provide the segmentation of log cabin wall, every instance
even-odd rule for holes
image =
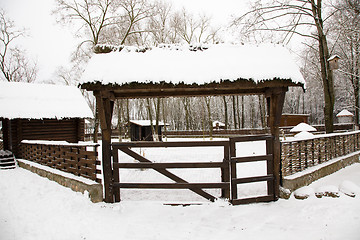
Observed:
[[[73,143],[84,140],[84,119],[74,118],[70,119],[65,119],[61,120],[51,119],[44,119],[40,120],[34,119],[29,120],[27,119],[16,119],[10,120],[6,119],[2,119],[4,131],[4,148],[10,150],[17,156],[18,154],[18,146],[22,140],[44,140],[65,141]]]

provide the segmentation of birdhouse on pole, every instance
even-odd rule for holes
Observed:
[[[339,69],[339,60],[341,59],[338,55],[335,55],[331,56],[328,60],[330,67],[331,70],[335,70]]]

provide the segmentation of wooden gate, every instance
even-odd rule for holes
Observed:
[[[201,196],[213,202],[217,197],[216,197],[203,190],[216,188],[221,189],[221,198],[229,199],[233,205],[253,202],[270,201],[275,199],[274,190],[273,160],[272,149],[272,142],[273,136],[253,136],[230,138],[230,141],[200,141],[178,142],[132,142],[112,143],[113,169],[113,181],[111,185],[113,191],[115,203],[120,201],[120,188],[145,189],[188,189]],[[195,147],[223,147],[224,151],[223,160],[218,162],[183,162],[157,163],[153,162],[131,149],[132,148],[163,148],[166,147],[184,148]],[[119,169],[152,169],[174,181],[174,183],[128,183],[120,182]],[[167,170],[176,168],[181,169],[221,168],[221,182],[190,183],[178,176]],[[246,157],[236,157],[236,143],[240,142],[257,141],[263,141],[266,140],[266,155]],[[254,162],[256,161],[266,161],[267,165],[267,175],[243,178],[237,178],[237,163]],[[267,195],[243,199],[238,199],[237,188],[238,184],[257,182],[266,180],[267,184]],[[120,163],[118,153],[119,150],[140,162],[137,163]]]
[[[213,202],[217,198],[203,190],[204,189],[221,188],[221,197],[229,199],[230,197],[230,181],[229,158],[229,141],[192,141],[188,142],[134,142],[112,143],[113,167],[113,184],[112,184],[115,202],[120,202],[120,188],[129,188],[162,189],[188,189],[201,196]],[[174,147],[178,148],[195,147],[215,147],[213,146],[224,147],[224,157],[222,162],[183,162],[161,163],[155,163],[135,152],[130,148],[155,148]],[[174,181],[174,183],[126,183],[120,182],[119,173],[119,168],[136,169],[152,169]],[[190,183],[178,176],[167,170],[173,168],[181,169],[188,168],[186,169],[217,168],[221,168],[221,182],[215,183]],[[119,150],[139,161],[138,163],[119,163],[118,151]]]
[[[264,202],[271,201],[275,200],[275,182],[273,162],[273,136],[269,135],[265,135],[263,136],[249,136],[230,138],[230,157],[231,185],[231,204],[236,205],[257,202]],[[266,145],[266,154],[264,155],[249,156],[241,157],[237,156],[236,143],[243,142],[260,141],[264,141],[265,139]],[[266,161],[266,175],[238,178],[237,173],[237,164],[242,163],[257,162],[259,161]],[[264,182],[262,181],[267,181],[267,195],[263,196],[259,196],[248,198],[238,198],[238,185],[243,184],[259,182]]]

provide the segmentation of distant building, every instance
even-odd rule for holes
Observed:
[[[130,124],[131,140],[132,141],[154,141],[153,134],[151,129],[151,121],[149,120],[132,120],[128,123]],[[165,124],[161,122],[159,122],[158,131],[157,133],[159,142],[160,141],[162,141],[162,128],[163,128]],[[152,124],[155,131],[155,129],[156,121],[153,121]]]
[[[16,155],[18,154],[19,146],[22,140],[51,140],[72,142],[76,142],[84,140],[84,118],[93,118],[93,114],[78,88],[70,86],[61,86],[45,84],[35,84],[12,82],[0,82],[0,120],[2,124],[4,150],[10,150]]]
[[[300,123],[309,123],[309,114],[282,114],[280,124],[281,127],[291,126],[295,126],[299,124]]]
[[[213,129],[216,130],[225,129],[225,126],[227,126],[223,123],[219,121],[213,121]]]
[[[354,115],[350,112],[347,110],[345,109],[343,110],[336,115],[336,116],[338,119],[338,123],[353,123],[353,117]]]

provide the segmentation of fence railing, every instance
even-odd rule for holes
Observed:
[[[332,159],[346,155],[360,150],[360,130],[355,132],[333,134],[327,134],[315,136],[313,138],[304,140],[290,140],[281,142],[282,158],[282,176],[288,176],[298,172],[300,172],[308,168],[328,161]]]
[[[98,144],[90,144],[86,143],[82,144],[63,143],[40,141],[29,141],[23,140],[20,145],[20,158],[35,162],[43,165],[79,176],[87,178],[95,181],[101,184],[101,179],[97,177],[97,174],[101,174],[101,170],[96,167],[102,163],[98,159],[98,155],[97,150]]]

